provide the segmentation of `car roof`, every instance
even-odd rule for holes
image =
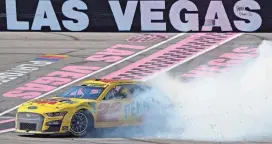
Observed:
[[[149,85],[143,81],[139,80],[127,80],[111,79],[92,79],[90,80],[86,80],[81,83],[83,85],[90,85],[95,84],[109,86],[107,85],[118,84],[140,84]]]

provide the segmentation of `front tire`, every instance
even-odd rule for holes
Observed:
[[[71,134],[74,136],[79,137],[83,137],[85,136],[92,131],[93,131],[94,127],[94,120],[92,114],[86,111],[77,111],[73,116],[71,120],[70,129]]]

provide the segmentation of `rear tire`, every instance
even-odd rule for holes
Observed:
[[[73,115],[73,116],[71,120],[70,127],[70,131],[73,136],[78,137],[83,137],[85,136],[94,130],[94,119],[92,115],[92,114],[85,110],[81,110],[77,112]]]

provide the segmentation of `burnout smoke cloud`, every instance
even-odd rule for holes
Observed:
[[[272,42],[264,41],[258,48],[258,57],[239,66],[233,68],[221,74],[215,74],[209,77],[198,79],[188,82],[182,82],[166,74],[161,75],[149,81],[170,97],[174,103],[174,108],[170,108],[166,109],[163,97],[148,93],[141,96],[146,98],[151,97],[162,102],[162,105],[157,105],[148,111],[155,115],[148,115],[151,113],[145,114],[145,125],[139,128],[134,128],[128,129],[118,128],[101,134],[105,137],[111,136],[116,137],[142,137],[165,138],[169,138],[189,140],[214,141],[226,141],[249,140],[261,140],[272,136],[272,104],[272,91],[271,93],[272,73]],[[162,114],[165,116],[157,117],[156,114]]]
[[[271,129],[272,125],[272,105],[271,107],[272,99],[271,85],[272,79],[272,56],[272,43],[264,40],[258,49],[259,56],[255,59],[243,65],[231,69],[226,72],[208,77],[184,83],[169,77],[170,76],[161,76],[153,81],[160,89],[168,93],[175,101],[177,106],[181,106],[176,113],[181,115],[180,119],[172,119],[170,115],[168,118],[168,123],[176,124],[176,127],[182,127],[183,131],[180,131],[177,135],[177,131],[174,129],[167,134],[159,135],[163,137],[169,136],[173,138],[196,140],[228,141],[243,140],[258,140],[265,137],[271,137],[272,133]]]

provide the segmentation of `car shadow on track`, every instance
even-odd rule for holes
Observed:
[[[36,134],[22,134],[24,135],[21,134],[19,135],[17,135],[21,137],[34,138],[59,138],[57,139],[62,138],[77,138],[75,137],[67,134],[65,135],[50,135]]]
[[[124,127],[122,128],[114,128],[100,129],[96,129],[96,130],[91,132],[87,135],[83,137],[78,137],[68,134],[56,134],[52,135],[38,134],[19,134],[17,135],[21,137],[36,138],[58,138],[56,139],[63,138],[102,138],[122,138],[126,139],[135,138],[135,137],[140,138],[153,137],[155,133],[149,134],[144,133],[144,132],[141,128],[137,127]]]
[[[68,138],[70,139],[77,138],[79,137],[74,137],[70,135],[35,135],[28,134],[24,135],[19,135],[17,136],[28,138],[44,138],[42,139],[46,138],[50,139],[54,138],[58,139],[63,138]],[[149,140],[147,140],[135,138],[123,137],[117,137],[113,136],[111,137],[94,137],[97,138],[123,138],[123,139],[128,141],[131,142],[141,142],[153,144],[165,144],[160,142]],[[90,138],[90,139],[93,137],[88,137],[88,136],[86,137],[81,137],[84,138]]]
[[[116,136],[108,134],[112,132],[112,130],[108,129],[106,130],[98,130],[91,132],[85,136],[81,137],[77,137],[70,134],[16,134],[20,137],[31,138],[51,138],[49,139],[54,138],[58,139],[61,138],[71,138],[69,139],[74,138],[115,138]]]

